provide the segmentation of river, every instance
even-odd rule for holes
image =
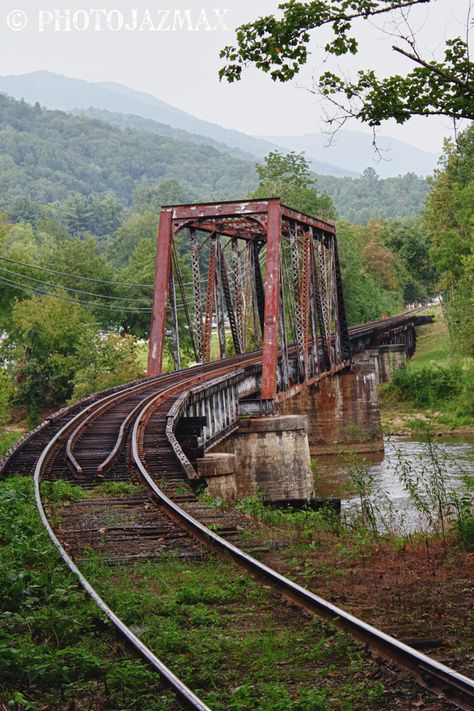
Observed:
[[[322,456],[317,459],[317,473],[316,496],[321,497],[341,497],[343,513],[353,511],[360,507],[360,499],[355,490],[352,480],[354,470],[364,473],[364,481],[373,480],[371,501],[375,504],[379,518],[392,509],[392,523],[395,512],[398,527],[405,532],[428,527],[426,520],[420,514],[402,483],[400,473],[402,469],[409,470],[412,481],[417,477],[426,482],[432,482],[434,465],[426,444],[415,439],[398,437],[385,438],[385,453],[375,453],[356,456]],[[439,466],[438,471],[446,491],[462,491],[465,487],[464,482],[465,476],[474,477],[474,437],[463,436],[453,437],[436,437],[434,441],[435,459]],[[430,496],[425,494],[424,501]],[[423,482],[419,488],[424,489]]]

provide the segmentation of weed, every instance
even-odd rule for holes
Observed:
[[[141,486],[126,482],[115,482],[105,482],[97,486],[93,491],[94,496],[102,496],[139,495],[143,494],[143,490]]]
[[[65,481],[58,481],[50,482],[46,481],[41,484],[41,492],[45,500],[54,503],[59,503],[70,502],[85,498],[86,494],[82,488]]]
[[[4,430],[0,430],[0,456],[3,456],[21,437],[23,433],[21,432],[13,432]]]
[[[422,451],[414,463],[403,456],[401,450],[395,447],[395,456],[396,460],[395,471],[408,494],[411,502],[419,515],[419,524],[423,530],[438,532],[442,537],[443,541],[447,543],[447,534],[454,528],[460,536],[462,541],[468,543],[470,537],[469,524],[474,497],[468,486],[464,485],[461,489],[455,490],[449,486],[448,465],[453,463],[449,455],[433,441],[433,434],[430,428],[425,423],[419,426],[419,436],[422,443]]]
[[[162,702],[163,696],[156,678],[141,661],[125,660],[122,646],[100,611],[82,590],[69,572],[46,534],[35,508],[32,481],[25,477],[12,477],[0,483],[0,541],[0,573],[2,581],[2,594],[0,602],[0,666],[2,670],[0,693],[0,708],[21,709],[46,708],[59,711],[81,699],[83,708],[119,708],[167,711],[172,705]],[[61,481],[44,485],[48,498],[55,503],[78,498],[77,488]],[[120,692],[117,687],[121,664],[131,664],[129,677],[120,676]]]

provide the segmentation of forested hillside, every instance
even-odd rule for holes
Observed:
[[[429,183],[412,172],[395,178],[379,178],[375,169],[370,167],[365,170],[360,178],[323,176],[318,176],[319,187],[330,196],[334,203],[339,217],[354,223],[365,224],[374,217],[399,219],[416,215],[421,211],[424,201],[429,191]]]
[[[303,155],[271,152],[258,167],[209,145],[186,142],[170,137],[115,127],[98,120],[48,111],[0,96],[0,191],[0,327],[3,332],[0,353],[6,368],[0,374],[0,401],[6,418],[11,406],[27,408],[31,425],[44,410],[106,386],[139,376],[144,367],[139,358],[139,339],[148,337],[151,309],[158,220],[161,205],[192,200],[280,195],[284,202],[299,210],[334,219],[342,214],[330,191],[344,192],[354,220],[338,220],[337,227],[347,314],[351,325],[400,311],[407,303],[426,300],[443,289],[452,332],[469,352],[473,344],[463,328],[470,318],[468,294],[472,292],[472,130],[466,131],[458,146],[448,149],[442,171],[437,172],[423,217],[407,217],[406,200],[423,200],[424,191],[415,175],[383,181],[370,169],[359,179],[316,179]],[[189,240],[178,247],[184,273],[189,269]],[[387,220],[380,216],[382,206],[398,219]],[[183,361],[192,356],[183,341]],[[185,318],[181,303],[178,318]]]
[[[134,190],[139,186],[150,186],[161,180],[179,180],[183,200],[231,199],[244,196],[257,185],[254,160],[250,157],[225,151],[223,146],[206,139],[185,140],[186,133],[137,117],[115,116],[114,121],[123,123],[123,128],[97,119],[42,109],[39,105],[32,106],[0,95],[0,209],[10,210],[17,200],[27,198],[30,202],[44,204],[62,201],[74,194],[88,197],[109,194],[115,196],[125,207],[130,207]],[[419,214],[428,189],[427,182],[413,174],[381,180],[373,169],[367,169],[360,178],[318,176],[319,187],[332,198],[338,218],[365,224],[371,217],[398,218]],[[131,121],[135,128],[128,127]]]
[[[57,111],[47,111],[38,105],[32,106],[0,95],[0,208],[6,208],[17,198],[28,196],[30,200],[45,203],[63,199],[74,192],[87,196],[112,191],[126,205],[130,205],[133,190],[139,182],[152,183],[164,178],[174,178],[181,182],[191,199],[223,198],[244,194],[256,184],[254,167],[251,162],[232,157],[208,145],[201,145],[149,133],[117,128],[101,121],[74,116]]]

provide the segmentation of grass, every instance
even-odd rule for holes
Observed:
[[[447,326],[442,313],[441,307],[437,306],[433,311],[435,318],[433,323],[422,326],[417,329],[417,338],[416,351],[410,362],[411,369],[418,369],[427,365],[448,365],[452,356],[452,351]]]
[[[407,364],[405,373],[395,374],[394,382],[381,386],[382,424],[385,432],[411,434],[423,423],[427,424],[436,432],[447,432],[474,428],[474,405],[472,393],[472,382],[474,370],[474,358],[456,358],[451,349],[447,327],[440,307],[435,307],[435,323],[423,326],[417,329],[417,350]]]
[[[15,477],[0,482],[0,506],[3,514],[0,520],[0,574],[2,582],[2,595],[0,601],[0,708],[25,709],[46,708],[56,710],[70,708],[146,709],[164,711],[173,708],[170,696],[161,689],[156,677],[145,664],[129,655],[109,624],[68,571],[45,532],[36,513],[31,479]],[[48,495],[57,501],[76,496],[75,487],[59,482],[48,486]]]
[[[119,616],[215,711],[313,711],[378,709],[385,693],[379,671],[347,637],[285,605],[276,596],[231,564],[215,557],[186,563],[171,555],[157,562],[119,568],[92,557],[82,569]],[[3,515],[0,521],[2,596],[0,604],[0,708],[61,710],[66,708],[165,711],[178,708],[171,695],[162,689],[155,674],[141,660],[131,657],[109,623],[70,575],[45,532],[35,511],[31,479],[14,477],[0,483],[0,503]],[[81,497],[79,488],[63,482],[47,483],[44,491],[53,506]]]
[[[274,595],[230,564],[218,559],[211,558],[192,564],[172,559],[157,565],[153,563],[120,569],[103,566],[98,560],[87,564],[87,574],[99,584],[109,603],[127,623],[139,626],[143,640],[215,711],[292,711],[341,709],[346,711],[369,708],[366,699],[378,700],[383,697],[384,688],[380,681],[368,679],[361,681],[361,671],[368,668],[360,650],[343,634],[333,631],[314,618],[305,618],[296,611],[281,604]]]
[[[23,436],[24,432],[15,430],[15,431],[8,430],[4,428],[0,428],[0,457],[2,456]]]

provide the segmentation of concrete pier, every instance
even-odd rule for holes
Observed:
[[[376,372],[374,367],[370,362],[354,363],[350,370],[335,375],[283,402],[281,408],[285,414],[302,413],[308,417],[308,439],[311,456],[337,453],[343,451],[360,452],[383,451],[383,440],[382,436]]]
[[[268,502],[289,499],[310,499],[313,494],[313,478],[310,463],[310,453],[307,432],[307,418],[299,414],[293,415],[263,417],[243,419],[239,430],[213,449],[214,453],[220,452],[233,453],[236,459],[235,477],[238,497],[249,496],[260,493],[264,501]]]
[[[407,355],[404,345],[397,344],[393,345],[385,345],[364,350],[358,353],[353,357],[355,363],[370,363],[375,371],[378,383],[385,383],[391,381],[396,370],[405,366],[407,359]]]
[[[214,498],[218,498],[227,503],[234,501],[238,495],[235,475],[236,467],[236,457],[233,453],[215,452],[213,453],[209,452],[204,457],[197,459],[196,464],[197,470],[200,476],[206,480],[208,491]]]

